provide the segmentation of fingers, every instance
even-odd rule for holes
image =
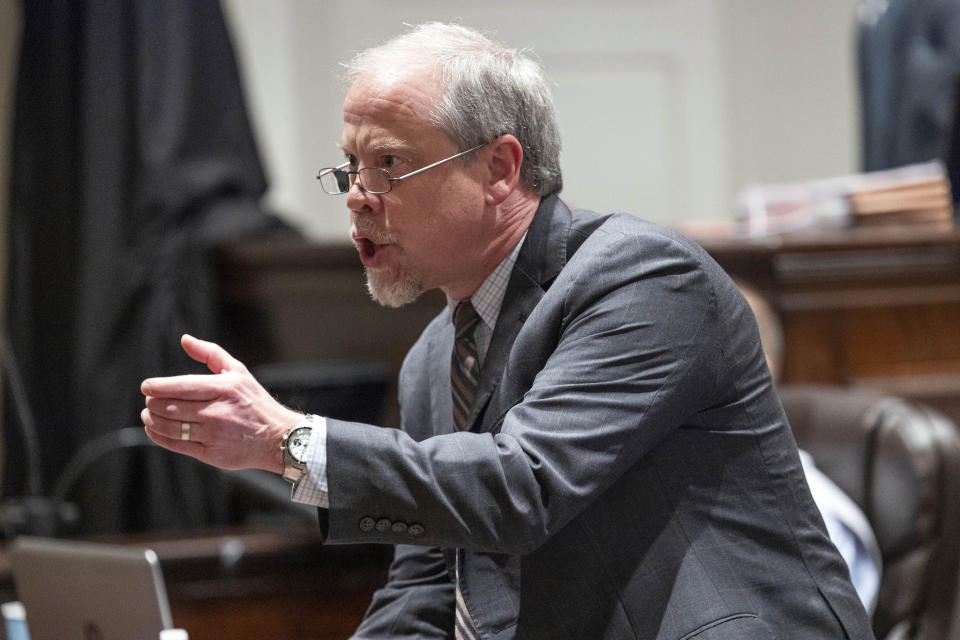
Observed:
[[[141,390],[144,395],[162,398],[172,398],[195,401],[212,401],[222,394],[226,382],[217,376],[191,374],[187,375],[146,379],[141,385]],[[247,373],[246,367],[218,345],[212,342],[200,340],[185,333],[181,339],[181,344],[187,354],[193,359],[206,365],[213,374]]]
[[[189,374],[186,375],[147,379],[142,382],[141,391],[145,396],[157,398],[165,398],[189,401],[204,402],[209,402],[219,397],[223,391],[223,382],[218,378],[205,374]]]
[[[204,364],[215,374],[245,370],[244,365],[233,357],[224,349],[215,343],[201,340],[185,333],[181,338],[181,345],[185,352],[193,359]]]
[[[210,407],[210,403],[202,401],[194,401],[179,399],[174,400],[162,397],[146,396],[145,406],[153,415],[176,422],[200,422],[206,417],[204,410]]]
[[[172,438],[145,425],[145,431],[148,437],[156,444],[176,453],[188,455],[195,458],[202,459],[205,446],[199,442],[188,440],[181,440],[178,434],[176,438]]]
[[[155,435],[166,440],[175,440],[180,441],[180,422],[189,422],[189,420],[173,420],[159,416],[148,409],[144,409],[140,414],[140,418],[143,422],[143,426],[147,428],[148,435]],[[195,425],[191,423],[190,427],[191,433],[191,437],[196,441],[197,435],[193,428]]]

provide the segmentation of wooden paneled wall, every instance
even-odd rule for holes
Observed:
[[[777,312],[783,327],[785,347],[783,383],[822,383],[844,385],[866,385],[933,405],[960,423],[960,233],[898,227],[861,229],[750,240],[702,240],[704,246],[730,274],[758,289]]]

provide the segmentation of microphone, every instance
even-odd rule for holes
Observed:
[[[0,362],[6,375],[7,385],[17,416],[25,451],[26,463],[26,490],[28,496],[41,496],[43,492],[43,480],[41,466],[39,439],[33,414],[30,408],[28,396],[6,328],[2,327],[0,331]]]
[[[0,360],[16,415],[25,455],[25,486],[26,495],[7,499],[0,503],[0,534],[3,538],[10,539],[21,533],[52,536],[62,522],[76,521],[76,511],[71,506],[54,503],[44,495],[44,485],[38,433],[24,382],[5,325],[0,330]]]

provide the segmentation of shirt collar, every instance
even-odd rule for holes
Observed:
[[[511,252],[494,270],[484,281],[470,299],[479,316],[490,329],[494,328],[506,291],[510,276],[526,236],[526,231]],[[460,300],[455,300],[448,297],[447,301],[451,314]]]

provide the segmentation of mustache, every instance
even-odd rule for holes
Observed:
[[[353,222],[351,226],[351,238],[359,237],[366,238],[377,244],[391,244],[395,242],[395,237],[391,233],[377,229],[376,225],[370,218],[358,217]]]

